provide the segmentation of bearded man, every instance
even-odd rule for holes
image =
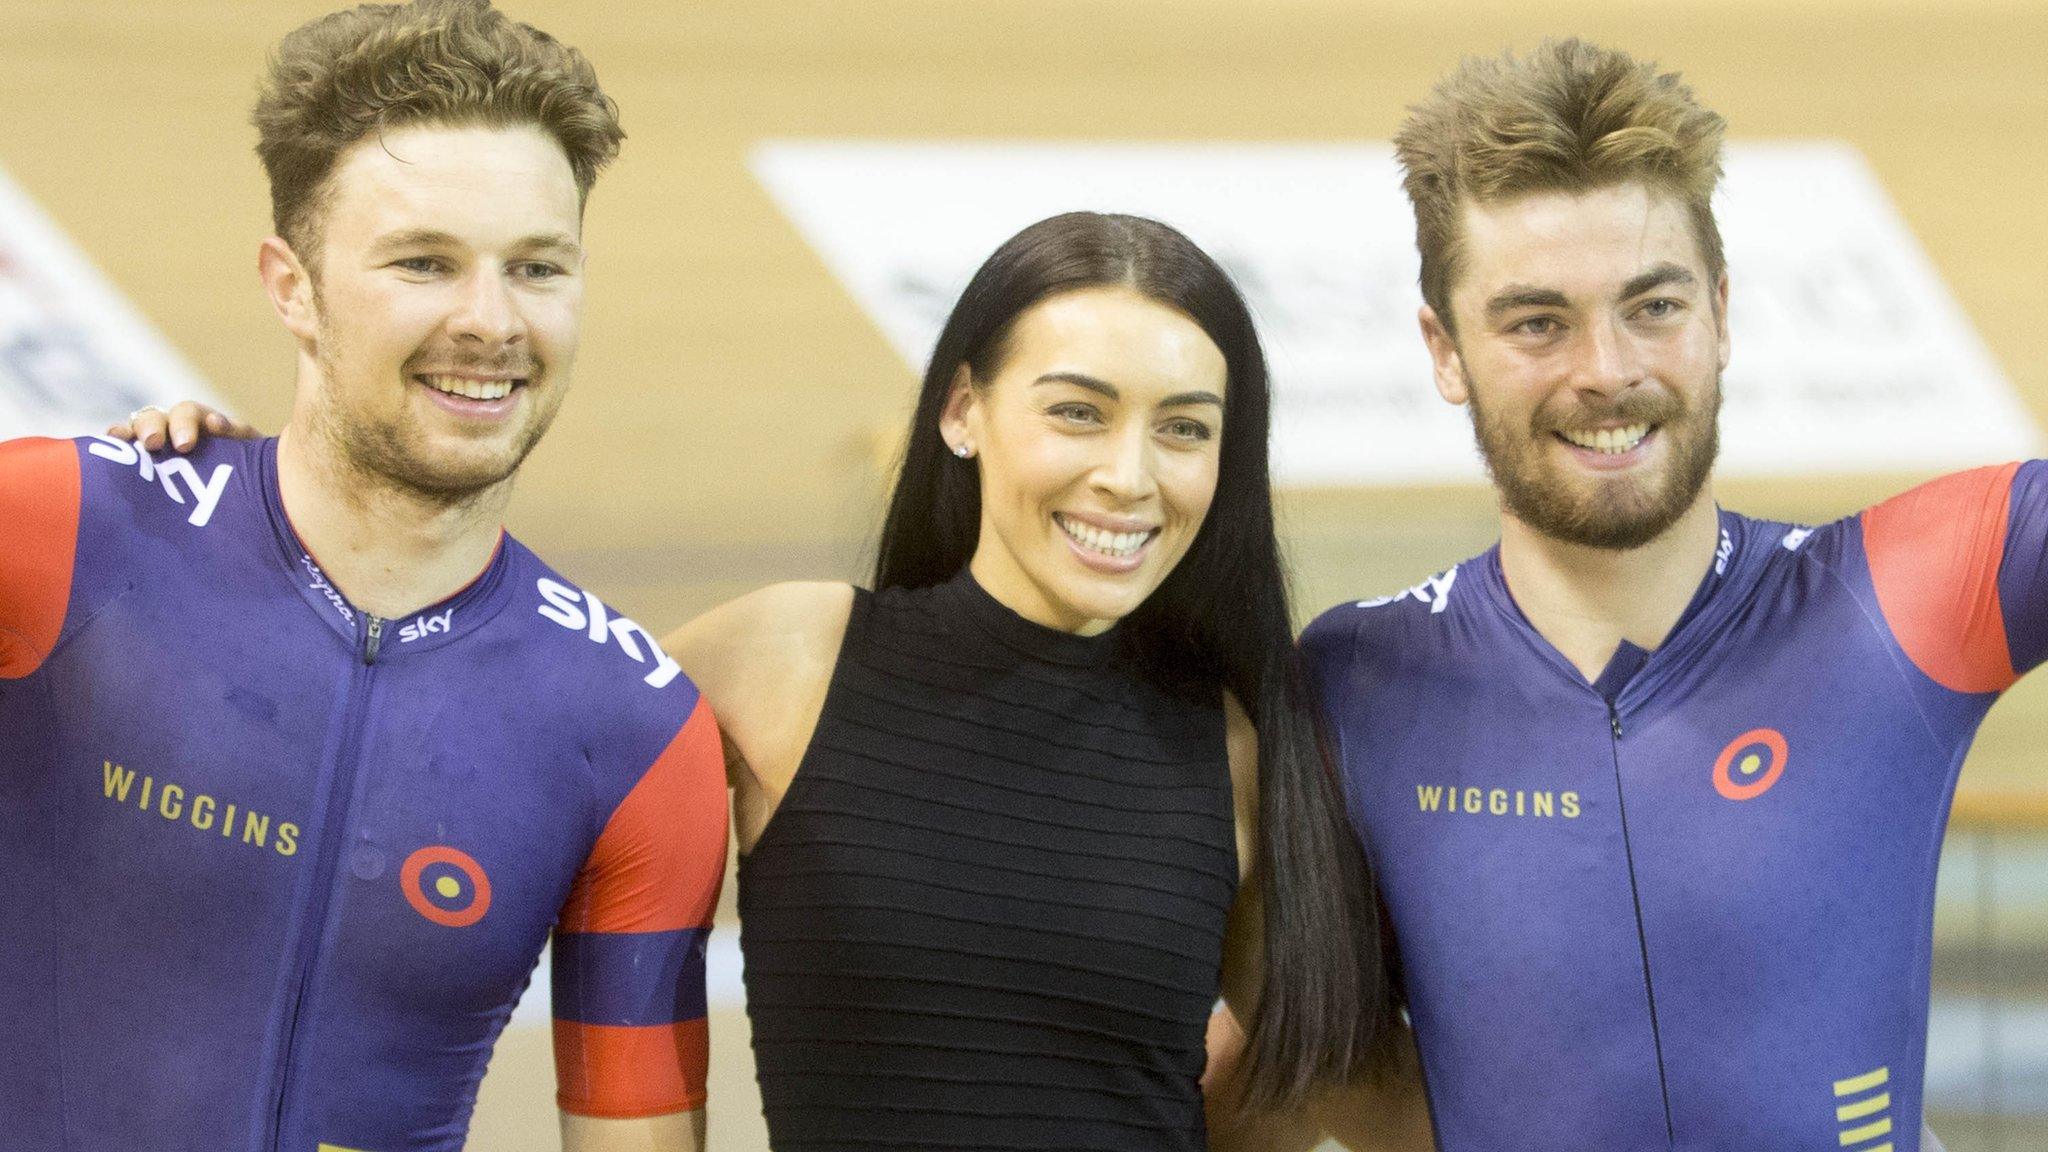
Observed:
[[[1422,256],[1422,328],[1442,397],[1467,407],[1501,502],[1500,543],[1403,594],[1333,608],[1301,642],[1323,694],[1354,824],[1375,858],[1394,928],[1436,1136],[1445,1151],[1837,1148],[1885,1152],[1920,1150],[1934,879],[1951,791],[1977,724],[2001,692],[2048,654],[2048,466],[2036,462],[1962,472],[1818,529],[1757,520],[1717,507],[1710,488],[1731,288],[1712,211],[1723,125],[1672,73],[1576,40],[1520,57],[1468,61],[1416,108],[1397,138]]]

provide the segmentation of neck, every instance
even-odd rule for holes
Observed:
[[[1528,620],[1589,682],[1596,680],[1623,640],[1650,651],[1660,646],[1681,617],[1714,559],[1719,539],[1718,518],[1710,490],[1705,488],[1675,524],[1647,544],[1624,550],[1595,548],[1550,538],[1504,510],[1500,556],[1508,587]]]
[[[323,437],[296,420],[282,432],[277,452],[280,493],[293,528],[331,581],[354,606],[375,616],[401,617],[453,595],[475,579],[489,562],[500,536],[503,511],[510,497],[510,481],[496,485],[473,498],[453,502],[399,487],[386,478],[365,473]]]

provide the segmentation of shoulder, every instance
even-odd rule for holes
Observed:
[[[753,744],[765,724],[781,729],[795,702],[821,697],[834,669],[856,595],[852,585],[830,582],[787,582],[764,587],[711,610],[670,633],[664,642],[668,652],[703,688],[732,735]]]
[[[1331,660],[1346,660],[1385,644],[1394,642],[1419,628],[1433,627],[1453,610],[1479,594],[1477,569],[1485,560],[1483,556],[1459,563],[1396,592],[1342,603],[1321,613],[1302,634],[1301,643],[1305,657],[1316,667],[1326,666]]]
[[[505,578],[512,585],[504,614],[512,619],[520,644],[533,654],[527,662],[535,676],[552,684],[559,697],[575,709],[615,722],[622,714],[639,717],[670,732],[697,704],[697,687],[663,649],[654,634],[591,591],[571,581],[508,535],[502,545],[507,551]]]
[[[668,652],[694,677],[703,682],[728,680],[757,670],[803,668],[834,662],[852,610],[855,588],[838,582],[784,582],[763,587],[712,609],[670,633],[663,642]]]

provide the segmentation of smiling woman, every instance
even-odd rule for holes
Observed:
[[[712,701],[726,732],[741,851],[740,904],[750,1016],[770,1137],[779,1146],[1203,1149],[1205,1034],[1220,986],[1253,1025],[1255,1096],[1288,1100],[1368,1066],[1393,1028],[1365,862],[1342,825],[1295,663],[1266,470],[1269,393],[1263,356],[1241,297],[1220,268],[1181,234],[1152,220],[1077,212],[1038,223],[1005,243],[976,273],[947,322],[927,372],[879,550],[873,592],[835,584],[775,585],[707,614],[670,637],[670,650]]]

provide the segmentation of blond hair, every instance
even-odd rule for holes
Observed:
[[[508,20],[485,0],[415,0],[405,4],[364,4],[310,21],[285,36],[272,56],[252,117],[260,135],[257,150],[269,178],[274,228],[311,265],[317,256],[318,225],[330,174],[341,154],[363,138],[392,128],[425,123],[459,126],[538,126],[561,144],[581,198],[586,198],[600,169],[615,157],[623,137],[615,104],[600,90],[594,69],[579,52],[529,25]]]
[[[1529,57],[1466,58],[1410,115],[1394,140],[1406,190],[1415,210],[1423,298],[1448,328],[1452,323],[1448,297],[1460,265],[1460,219],[1465,203],[1496,204],[1534,193],[1588,191],[1625,183],[1640,183],[1680,199],[1688,211],[1710,278],[1717,281],[1726,265],[1710,202],[1719,178],[1724,119],[1698,103],[1676,73],[1659,73],[1654,64],[1574,38],[1544,43]]]

